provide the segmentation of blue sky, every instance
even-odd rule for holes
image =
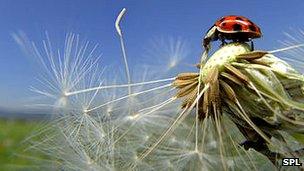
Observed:
[[[11,34],[21,30],[29,36],[31,40],[38,42],[42,40],[46,29],[50,34],[51,40],[60,40],[66,33],[70,32],[79,33],[81,37],[100,44],[103,55],[102,59],[105,65],[115,62],[121,59],[120,55],[119,42],[114,27],[114,22],[117,15],[123,7],[127,8],[127,14],[125,19],[122,24],[127,45],[128,54],[130,57],[130,65],[141,58],[140,51],[148,46],[150,40],[160,37],[179,37],[188,42],[189,42],[192,54],[199,54],[201,51],[201,38],[214,22],[218,18],[224,15],[232,14],[245,16],[249,18],[260,26],[264,35],[262,39],[256,40],[256,47],[262,49],[272,49],[280,46],[279,40],[285,40],[284,32],[290,32],[290,29],[303,29],[304,23],[304,0],[274,1],[257,0],[251,1],[232,0],[234,1],[220,0],[192,0],[187,1],[183,0],[136,0],[42,0],[28,0],[24,1],[10,0],[0,0],[0,107],[15,108],[21,108],[24,104],[28,103],[28,99],[33,94],[29,91],[29,87],[36,82],[35,78],[37,71],[35,64],[30,61],[20,49],[12,37]],[[194,55],[192,61],[196,61],[197,56]]]

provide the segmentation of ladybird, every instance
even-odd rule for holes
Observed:
[[[203,40],[203,46],[207,51],[210,47],[210,42],[213,41],[220,40],[222,41],[222,45],[226,44],[226,40],[230,40],[233,42],[246,42],[250,41],[251,43],[251,48],[253,51],[253,44],[252,39],[256,38],[260,38],[262,35],[260,28],[246,17],[233,15],[228,15],[230,16],[225,16],[216,21],[214,25],[210,28],[206,34],[206,35]]]

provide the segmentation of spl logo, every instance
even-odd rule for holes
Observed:
[[[302,164],[299,159],[300,158],[283,158],[282,161],[282,165],[285,166],[302,166]]]

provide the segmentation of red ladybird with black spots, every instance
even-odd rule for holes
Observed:
[[[210,47],[210,42],[213,41],[220,40],[222,43],[222,45],[226,44],[226,40],[230,40],[233,42],[251,42],[251,46],[253,51],[253,44],[252,39],[256,38],[260,38],[262,35],[260,28],[254,23],[247,18],[242,16],[232,15],[228,15],[230,16],[225,16],[216,21],[214,25],[210,28],[206,34],[206,35],[203,40],[203,46],[207,51]]]

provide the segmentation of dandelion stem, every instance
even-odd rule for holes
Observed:
[[[256,126],[248,116],[238,100],[236,100],[236,104],[240,110],[240,112],[239,113],[242,118],[257,132],[267,143],[271,144],[271,140],[266,136],[268,135],[265,135],[263,131]]]
[[[189,110],[190,111],[186,112],[188,108],[186,108],[181,112],[177,118],[163,134],[159,137],[157,142],[155,143],[145,151],[143,152],[139,158],[141,160],[142,160],[148,156],[164,139],[165,138],[168,136],[175,127],[177,123],[182,119],[180,118],[184,118],[185,114],[188,114],[194,106],[195,104],[194,102],[189,109]]]
[[[276,110],[272,108],[270,104],[267,101],[258,90],[253,84],[252,82],[251,85],[251,86],[261,99],[268,108],[274,113],[280,117],[288,122],[289,122],[296,125],[300,125],[304,126],[304,123],[303,122],[299,122],[295,120],[290,119],[287,117],[283,115],[279,112],[276,112]]]
[[[147,115],[155,112],[167,105],[171,103],[177,99],[176,97],[172,97],[152,107],[156,107],[154,108],[148,112],[144,113],[139,115],[139,114],[142,110],[137,112],[137,114],[133,115],[133,118],[134,120],[131,126],[119,137],[115,140],[114,144],[115,144],[129,132],[134,125],[136,125],[137,121],[139,121],[142,117],[147,116]]]
[[[107,105],[112,103],[117,102],[130,97],[135,96],[146,93],[160,89],[166,88],[172,85],[171,83],[169,84],[168,84],[154,88],[146,90],[140,92],[134,93],[121,97],[105,103],[96,107],[94,107],[90,109],[87,110],[87,112],[91,112],[92,111],[100,108]]]
[[[196,110],[195,125],[195,151],[198,151],[198,132],[199,126],[198,128],[199,124],[199,100],[196,104]],[[200,93],[200,89],[202,82],[201,84],[201,79],[199,79],[198,88],[197,95],[198,97]],[[203,68],[200,68],[200,74],[202,69]]]
[[[185,117],[188,116],[188,115],[194,107],[198,101],[207,89],[209,89],[209,85],[208,83],[197,97],[193,103],[189,108],[185,108],[179,115],[166,131],[161,135],[157,142],[152,145],[152,146],[142,153],[139,159],[142,160],[150,154],[164,139],[165,138],[169,135],[180,122],[180,121],[184,120]]]
[[[102,89],[119,88],[124,88],[129,86],[133,87],[131,86],[136,86],[152,84],[158,83],[171,81],[175,79],[177,77],[173,77],[171,78],[162,79],[158,80],[154,80],[145,82],[141,82],[130,84],[111,85],[107,86],[102,86],[94,87],[86,89],[76,91],[72,92],[69,92],[65,93],[65,96],[69,96],[88,92]]]
[[[276,49],[277,50],[267,51],[270,53],[275,53],[285,51],[296,48],[303,47],[304,47],[304,44],[299,44],[297,45],[289,46],[284,48]]]
[[[123,8],[121,12],[119,14],[115,22],[115,26],[116,30],[120,37],[121,35],[122,37],[122,33],[119,25],[121,20],[124,15],[126,11],[126,8]]]
[[[126,11],[126,8],[123,8],[121,12],[119,14],[115,22],[115,26],[120,39],[120,43],[123,56],[124,60],[125,67],[127,76],[128,84],[131,84],[131,78],[128,64],[127,59],[127,57],[125,47],[123,35],[119,25]],[[128,86],[128,92],[129,94],[133,93],[131,91],[131,86]]]
[[[148,110],[152,110],[156,107],[161,106],[164,102],[151,106],[147,107],[139,110],[138,113]],[[169,99],[175,99],[173,100],[177,99],[177,97],[173,97]],[[165,103],[167,101],[166,99]]]
[[[217,106],[214,103],[213,105],[213,110],[215,115],[214,118],[216,130],[218,134],[220,147],[219,146],[220,155],[223,167],[223,168],[225,171],[227,170],[226,163],[224,159],[224,151],[225,153],[224,147],[222,135],[222,129],[221,124],[220,113]]]

